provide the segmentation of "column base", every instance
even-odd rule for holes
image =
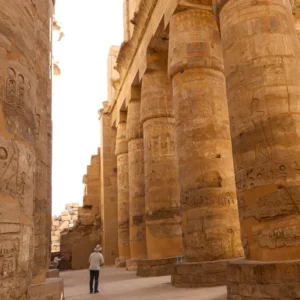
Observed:
[[[120,268],[125,268],[126,266],[126,261],[130,258],[117,258],[115,261],[115,267]]]
[[[252,299],[250,300],[259,299],[287,299],[291,300],[300,298],[300,260],[295,261],[271,262],[264,262],[252,261],[244,259],[240,259],[229,262],[228,267],[228,280],[227,284],[228,296],[228,300]]]
[[[46,280],[46,282],[41,284],[31,285],[29,289],[29,300],[50,300],[48,299],[55,300],[64,300],[64,288],[63,279],[61,278],[50,278]]]
[[[138,261],[141,259],[130,259],[126,260],[126,270],[129,271],[137,271],[137,269]]]
[[[177,287],[186,288],[196,287],[217,286],[226,285],[227,281],[226,279],[227,265],[230,260],[218,260],[220,261],[190,262],[178,263],[174,264],[172,272],[171,281],[173,286]]]
[[[57,269],[49,269],[46,274],[46,278],[59,278],[59,270]]]
[[[177,259],[176,257],[169,257],[171,258],[155,259],[143,259],[138,261],[137,272],[137,276],[144,277],[154,277],[170,275],[172,274],[172,269],[174,264],[176,263]]]

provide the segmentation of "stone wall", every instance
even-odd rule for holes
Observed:
[[[88,268],[88,259],[90,254],[97,244],[101,244],[103,233],[100,209],[100,196],[101,192],[100,181],[100,170],[101,166],[100,155],[100,149],[98,149],[98,153],[92,156],[90,165],[87,166],[87,173],[83,177],[84,189],[83,206],[66,205],[66,209],[58,219],[52,222],[58,225],[53,226],[54,232],[52,236],[54,240],[52,245],[54,250],[58,250],[57,243],[58,238],[56,237],[60,232],[60,248],[58,252],[60,252],[64,258],[61,263],[61,269],[72,269],[74,270]]]
[[[61,234],[69,231],[69,229],[73,228],[78,220],[78,216],[79,204],[77,203],[69,203],[71,204],[66,204],[65,209],[59,216],[53,216],[52,219],[51,240],[51,252],[60,252],[60,238]]]

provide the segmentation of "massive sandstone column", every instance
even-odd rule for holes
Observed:
[[[115,153],[117,157],[118,181],[118,239],[119,257],[116,261],[116,266],[121,267],[126,267],[126,260],[130,259],[129,226],[129,186],[128,163],[128,144],[126,136],[126,122],[118,123],[116,145]]]
[[[145,188],[144,165],[144,151],[143,134],[140,119],[140,99],[132,99],[128,104],[127,127],[128,153],[129,192],[130,236],[130,247],[131,259],[126,261],[127,270],[136,270],[138,260],[147,258],[146,236],[145,227]]]
[[[300,251],[300,224],[299,207],[300,179],[299,168],[300,146],[300,108],[299,104],[300,86],[300,49],[293,20],[291,4],[288,0],[253,1],[249,0],[231,0],[229,1],[214,1],[214,8],[219,19],[223,46],[229,110],[236,178],[241,224],[241,231],[246,260],[239,260],[229,265],[228,291],[230,300],[240,297],[259,298],[294,299],[300,296],[300,271],[299,267]]]
[[[0,300],[7,300],[15,299],[22,300],[37,296],[33,287],[29,296],[28,287],[33,283],[45,284],[46,280],[46,272],[48,268],[50,247],[51,205],[51,73],[51,33],[53,4],[51,0],[31,1],[10,1],[0,0],[0,7],[0,176]],[[53,280],[52,287],[48,291],[48,296],[61,297],[61,282]],[[45,296],[45,287],[38,291],[40,299]],[[57,282],[58,290],[54,286]]]
[[[117,183],[117,160],[115,154],[116,133],[116,129],[111,127],[111,115],[109,109],[108,102],[103,102],[104,108],[100,112],[101,134],[101,179],[101,208],[100,208],[103,227],[103,245],[102,245],[105,262],[106,265],[114,265],[115,261],[118,256],[118,206]]]
[[[36,124],[35,129],[36,168],[35,173],[34,210],[34,256],[33,275],[32,284],[39,284],[45,282],[50,260],[51,224],[51,175],[52,153],[52,123],[51,116],[52,84],[52,26],[51,22],[53,14],[53,6],[52,1],[45,0],[35,2],[37,22],[37,33],[36,62],[35,66],[36,72],[36,84],[37,94],[36,92],[37,102],[35,108],[35,120]]]
[[[172,79],[179,162],[179,179],[181,194],[182,217],[185,254],[185,263],[175,265],[172,276],[172,283],[177,286],[195,286],[224,284],[226,280],[226,267],[228,259],[244,256],[241,245],[233,166],[232,153],[226,97],[225,81],[223,71],[221,44],[217,25],[210,7],[205,10],[188,10],[179,12],[172,17],[170,24],[169,74]]]
[[[151,276],[170,275],[173,263],[176,262],[176,257],[183,255],[183,248],[180,209],[180,200],[178,178],[178,162],[176,153],[175,138],[175,127],[174,114],[172,104],[172,87],[167,75],[167,59],[167,55],[153,53],[148,55],[148,69],[142,80],[141,105],[141,120],[143,124],[144,146],[145,184],[146,226],[147,249],[148,259],[138,263],[137,275],[142,276]]]

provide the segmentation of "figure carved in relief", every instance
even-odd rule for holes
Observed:
[[[16,83],[15,76],[16,78],[16,73],[12,68],[8,68],[8,77],[6,83],[6,97],[8,102],[13,103],[15,102],[16,96],[17,87],[16,89]]]
[[[17,104],[19,108],[22,108],[24,104],[25,92],[25,87],[24,85],[25,81],[23,76],[22,75],[18,75],[18,97],[17,95],[18,102]]]

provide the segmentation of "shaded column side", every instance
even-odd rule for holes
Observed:
[[[126,122],[118,124],[117,132],[116,149],[117,162],[118,174],[118,237],[119,257],[116,261],[116,266],[125,267],[126,263],[126,260],[130,258],[130,241],[129,218],[129,185],[128,162],[128,144],[126,136]]]
[[[178,175],[178,164],[175,140],[175,127],[174,114],[172,104],[172,89],[171,84],[167,76],[166,64],[164,61],[167,55],[164,56],[157,53],[148,54],[148,70],[142,79],[141,106],[141,120],[143,124],[144,144],[145,184],[146,224],[147,247],[148,259],[160,259],[184,255],[183,254],[182,231],[181,226],[180,205]]]
[[[135,260],[143,258],[147,258],[146,236],[145,227],[145,188],[144,165],[144,148],[142,128],[140,120],[140,106],[141,108],[140,100],[133,100],[128,104],[127,125],[128,155],[129,169],[128,168],[129,176],[129,206],[130,222],[129,220],[130,228],[130,245],[131,259]]]
[[[51,0],[42,0],[35,3],[36,10],[37,34],[36,67],[37,100],[34,113],[36,128],[35,126],[36,142],[35,146],[36,152],[36,164],[35,181],[34,204],[34,255],[33,278],[32,283],[37,284],[45,282],[50,260],[51,209],[51,175],[52,153],[52,120],[51,116],[52,100],[52,29],[53,4]]]
[[[101,112],[100,120],[101,124],[101,198],[101,216],[103,227],[103,245],[102,245],[105,262],[106,265],[114,265],[117,257],[119,256],[118,251],[118,216],[117,173],[117,160],[115,154],[116,133],[116,129],[111,127],[111,116],[108,110],[107,103],[104,103],[104,108]]]

